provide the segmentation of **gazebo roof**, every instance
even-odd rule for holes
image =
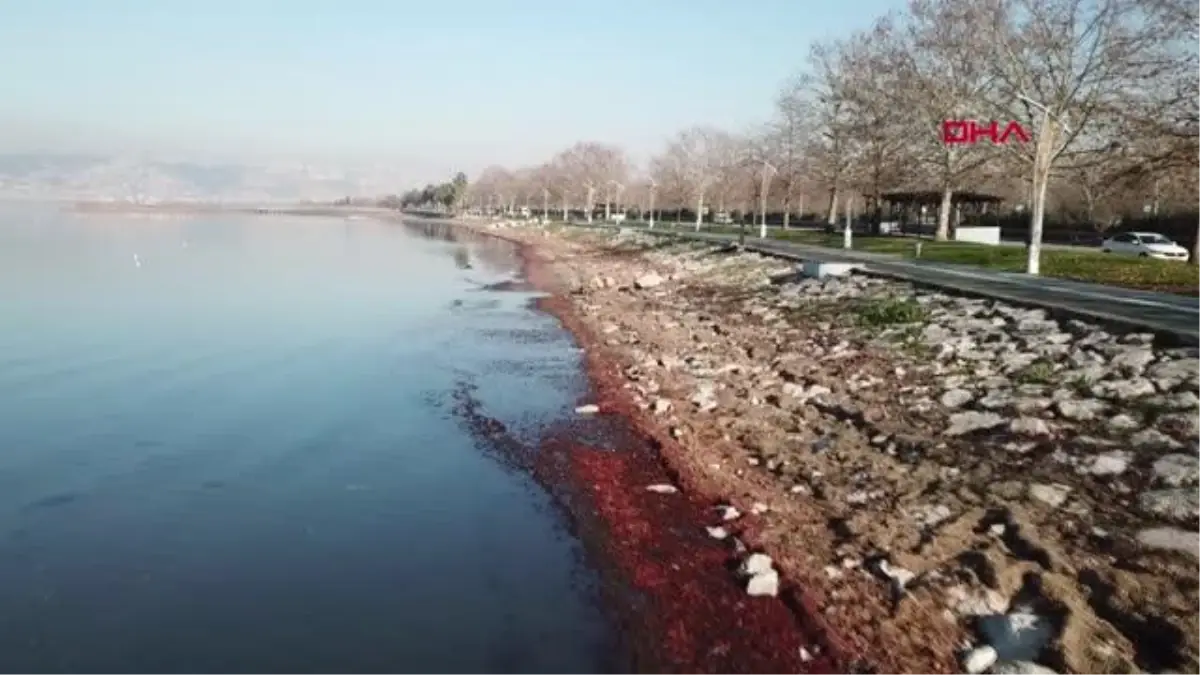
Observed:
[[[896,191],[883,193],[881,196],[885,201],[903,203],[930,204],[939,204],[942,199],[942,191]],[[1001,197],[984,193],[964,191],[953,192],[952,199],[953,203],[973,203],[977,204],[988,203],[998,203],[1004,201]]]

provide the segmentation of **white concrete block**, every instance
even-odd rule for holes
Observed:
[[[801,267],[802,274],[807,277],[822,278],[829,276],[846,276],[859,267],[857,263],[830,262],[804,261]]]

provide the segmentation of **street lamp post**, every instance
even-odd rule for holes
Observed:
[[[759,237],[764,240],[767,236],[766,208],[767,202],[767,194],[770,177],[776,173],[777,169],[768,162],[764,160],[760,199],[760,230]]]
[[[648,225],[649,229],[653,229],[655,225],[654,217],[655,197],[655,193],[658,186],[656,182],[652,179],[650,179],[649,202],[649,216]]]
[[[847,196],[845,212],[845,227],[843,235],[843,249],[852,249],[852,221],[853,195]]]

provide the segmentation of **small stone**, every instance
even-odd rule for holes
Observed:
[[[1156,484],[1171,487],[1181,487],[1195,484],[1200,481],[1200,460],[1197,456],[1178,453],[1173,453],[1162,456],[1153,463],[1152,474]]]
[[[1185,524],[1200,518],[1200,497],[1194,488],[1171,488],[1143,492],[1139,498],[1139,504],[1143,511],[1153,516],[1169,521]]]
[[[769,570],[754,575],[747,581],[746,591],[749,596],[762,596],[773,597],[778,594],[780,581],[778,574],[775,570]]]
[[[1018,398],[1013,401],[1013,408],[1019,413],[1025,415],[1042,412],[1048,409],[1053,405],[1054,401],[1047,397],[1034,396]]]
[[[1008,602],[1002,594],[992,589],[970,588],[960,585],[949,587],[946,592],[947,604],[951,606],[958,615],[965,616],[984,616],[998,614],[1006,612],[1008,608]]]
[[[747,557],[742,563],[739,570],[743,576],[752,576],[773,570],[773,561],[771,557],[762,553],[754,553]]]
[[[1200,406],[1200,396],[1197,396],[1196,392],[1188,390],[1173,395],[1169,398],[1167,406],[1175,410],[1193,410]]]
[[[1111,365],[1131,373],[1141,373],[1155,358],[1152,350],[1144,348],[1134,348],[1119,352],[1110,361]]]
[[[1006,420],[999,414],[992,412],[967,411],[954,414],[950,416],[950,425],[944,433],[948,436],[960,436],[977,431],[993,429],[1003,425]]]
[[[1076,421],[1089,421],[1095,419],[1097,415],[1107,409],[1108,405],[1101,401],[1093,399],[1084,399],[1080,400],[1059,400],[1056,404],[1056,409],[1059,415],[1066,419]]]
[[[1130,431],[1139,427],[1140,425],[1138,421],[1128,414],[1122,413],[1114,416],[1109,419],[1108,424],[1109,428],[1115,431]]]
[[[1139,532],[1137,538],[1139,543],[1149,548],[1176,551],[1188,554],[1194,557],[1200,558],[1200,532],[1167,527],[1146,529]]]
[[[1143,378],[1136,378],[1127,380],[1103,381],[1093,386],[1092,391],[1094,396],[1112,399],[1119,401],[1126,401],[1155,394],[1157,390],[1153,383]]]
[[[985,672],[995,664],[998,658],[998,654],[995,648],[988,645],[984,645],[974,649],[965,656],[964,661],[964,668],[967,673],[977,674]]]
[[[1011,405],[1013,401],[1012,395],[1008,391],[996,389],[990,392],[978,401],[978,406],[987,410],[998,410],[1003,409]]]
[[[1029,436],[1048,436],[1052,433],[1049,425],[1046,421],[1035,417],[1020,417],[1011,421],[1009,428],[1011,433],[1018,435]]]
[[[654,273],[651,273],[637,278],[634,283],[635,288],[642,290],[654,288],[664,283],[664,279],[660,276]]]
[[[1160,415],[1157,420],[1157,425],[1166,428],[1176,429],[1186,438],[1196,439],[1200,438],[1200,417],[1193,411],[1185,413],[1171,413]],[[1181,447],[1172,439],[1163,445],[1169,447]]]
[[[1200,359],[1194,358],[1185,358],[1174,360],[1165,360],[1150,367],[1147,374],[1152,378],[1166,380],[1178,383],[1195,380],[1200,374]]]
[[[600,409],[598,405],[594,404],[586,404],[575,408],[575,413],[582,415],[590,415],[598,413]]]
[[[742,514],[733,506],[718,507],[722,514],[722,519],[727,522],[738,519]]]
[[[1031,497],[1048,505],[1054,508],[1061,506],[1067,499],[1071,491],[1071,487],[1060,484],[1035,484],[1029,484],[1028,492]]]
[[[961,389],[951,389],[942,394],[940,400],[941,404],[948,408],[959,408],[970,402],[973,398],[971,392]]]
[[[1002,537],[1005,533],[1007,528],[1004,523],[997,523],[990,525],[989,532],[995,536]]]
[[[659,398],[654,401],[653,410],[655,414],[663,414],[667,412],[671,409],[672,405],[671,401],[663,398]]]
[[[814,657],[803,645],[799,649],[799,656],[802,663],[807,663],[812,661]]]
[[[1129,440],[1132,445],[1137,448],[1146,450],[1151,449],[1177,449],[1181,444],[1169,436],[1153,428],[1147,428],[1132,435]]]
[[[646,487],[647,491],[648,491],[660,494],[673,494],[678,492],[678,488],[669,484],[654,484]]]
[[[767,512],[769,508],[765,503],[759,502],[754,502],[751,507],[750,512],[754,515],[761,515]]]
[[[729,532],[725,528],[717,526],[718,527],[706,527],[707,532],[712,539],[723,540],[729,536]]]
[[[953,513],[949,507],[943,504],[929,505],[916,508],[913,512],[913,516],[918,523],[926,527],[934,527],[952,517]]]
[[[1083,471],[1096,476],[1116,476],[1125,472],[1132,460],[1132,454],[1126,451],[1118,450],[1113,450],[1093,456],[1084,466]]]

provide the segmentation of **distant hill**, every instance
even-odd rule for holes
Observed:
[[[165,161],[94,155],[0,154],[0,200],[112,200],[146,202],[177,201],[290,202],[303,200],[330,201],[344,197],[375,197],[385,194],[402,192],[407,186],[401,173],[394,168],[380,165],[364,167],[328,166],[284,162],[268,165],[249,165],[179,161]]]

